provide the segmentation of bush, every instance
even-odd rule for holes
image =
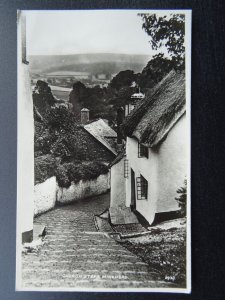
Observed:
[[[51,150],[52,144],[56,141],[57,137],[54,133],[50,133],[48,129],[46,129],[38,136],[36,133],[35,138],[34,147],[34,151],[37,152],[42,153],[38,155],[40,155],[51,154]]]
[[[93,161],[89,162],[84,161],[82,162],[76,162],[66,163],[62,165],[59,166],[56,171],[56,176],[59,186],[62,187],[68,188],[71,184],[73,182],[77,183],[81,180],[86,181],[95,179],[102,174],[107,174],[108,170],[107,166],[102,163]]]
[[[35,158],[34,168],[35,170],[35,184],[37,184],[43,182],[49,178],[55,175],[56,163],[56,161],[54,157],[48,154],[49,155],[43,155]]]
[[[71,182],[68,176],[68,172],[67,167],[66,165],[60,165],[56,170],[56,177],[58,184],[60,187],[64,187],[68,188],[71,184]]]
[[[73,113],[67,107],[63,106],[58,106],[60,107],[52,107],[48,112],[46,116],[46,125],[55,130],[60,131],[60,130],[73,131],[76,121]]]
[[[186,216],[186,212],[187,196],[187,181],[186,178],[184,181],[184,185],[177,190],[177,193],[180,195],[174,199],[178,202],[178,206],[180,207],[180,213],[182,217],[185,216]]]

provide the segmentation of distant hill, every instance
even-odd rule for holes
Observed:
[[[141,72],[151,58],[151,56],[145,55],[114,54],[106,53],[102,53],[98,54],[85,54],[63,55],[33,55],[29,57],[30,67],[32,73],[43,73],[57,71],[83,71],[88,72],[92,74],[101,73],[108,73],[115,74],[123,70],[131,69],[135,72]]]

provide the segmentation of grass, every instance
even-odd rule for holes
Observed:
[[[180,288],[184,288],[186,283],[186,228],[182,227],[178,228],[174,227],[174,228],[165,229],[157,228],[152,230],[150,235],[135,238],[131,238],[127,240],[122,245],[141,258],[145,262],[149,265],[149,270],[156,271],[159,275],[160,279],[177,284]]]

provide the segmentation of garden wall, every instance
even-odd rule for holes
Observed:
[[[56,203],[57,202],[61,204],[65,204],[70,203],[77,200],[94,196],[99,195],[106,192],[110,187],[109,173],[98,176],[95,180],[83,181],[81,180],[77,183],[72,182],[71,186],[68,188],[62,188],[57,185],[56,177],[52,177],[48,179],[42,183],[35,185],[34,192],[34,216],[38,215],[51,209],[55,207]]]
[[[109,173],[101,175],[94,180],[84,181],[81,180],[77,183],[72,182],[71,186],[68,188],[59,188],[57,194],[57,202],[62,203],[70,203],[70,202],[97,195],[99,195],[106,192],[109,188]]]
[[[56,198],[58,187],[57,180],[56,182],[56,177],[51,177],[42,183],[35,185],[34,190],[34,216],[35,216],[42,213],[47,211],[55,207],[56,202]]]

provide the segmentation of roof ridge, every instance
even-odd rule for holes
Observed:
[[[185,80],[184,73],[177,72],[173,70],[166,75],[163,79],[143,101],[139,104],[136,107],[126,119],[122,126],[122,128],[125,134],[130,137],[134,136],[142,143],[151,147],[157,144],[165,135],[168,131],[168,128],[172,128],[171,125],[178,116],[178,119],[185,109]]]
[[[147,99],[145,98],[140,102],[139,102],[135,108],[126,118],[123,124],[122,125],[122,129],[126,132],[128,136],[132,134],[135,127],[141,119],[143,115],[142,108],[143,108],[146,112],[150,105],[151,105],[158,99],[154,98],[157,96],[157,93],[161,93],[160,88],[166,81],[167,83],[168,78],[168,76],[170,80],[172,75],[173,77],[173,79],[176,74],[177,73],[173,70],[172,70],[154,87],[147,98]],[[133,119],[135,116],[135,114],[137,119],[135,123],[137,123],[132,125],[134,126],[129,126],[131,125],[129,121]]]

